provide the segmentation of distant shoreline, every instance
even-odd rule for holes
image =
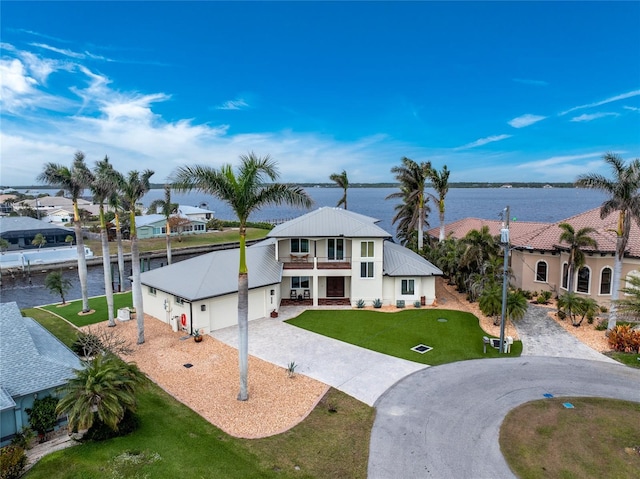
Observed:
[[[457,188],[519,188],[543,188],[547,187],[558,188],[574,188],[576,184],[569,182],[548,183],[536,182],[452,182],[448,185],[450,189]],[[399,183],[350,183],[348,188],[397,188]],[[0,186],[0,190],[12,189],[19,190],[54,190],[58,192],[59,188],[52,188],[46,185],[29,185],[23,186],[6,187]],[[334,183],[306,183],[287,183],[306,188],[340,188]],[[165,184],[161,184],[151,183],[151,189],[163,189]]]

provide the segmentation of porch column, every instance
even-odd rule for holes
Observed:
[[[312,292],[313,306],[316,307],[318,306],[318,275],[317,268],[314,268],[313,273],[312,279],[313,283]]]

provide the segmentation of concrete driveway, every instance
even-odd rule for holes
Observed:
[[[422,478],[453,479],[466,478],[481,479],[514,478],[498,447],[499,429],[506,414],[512,409],[526,402],[543,398],[547,392],[556,396],[596,396],[622,399],[640,402],[640,370],[602,361],[548,357],[521,357],[513,358],[466,361],[428,368],[407,377],[384,394],[376,404],[377,412],[371,438],[368,475],[369,479]]]
[[[429,366],[385,355],[333,339],[284,323],[282,314],[279,319],[263,318],[249,322],[249,354],[285,368],[292,361],[298,365],[296,372],[311,377],[346,393],[371,406],[389,388],[408,375]],[[235,348],[238,344],[238,328],[234,326],[209,333],[215,338]],[[298,315],[293,311],[288,316]]]

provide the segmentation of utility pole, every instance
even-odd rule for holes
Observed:
[[[500,346],[499,351],[501,354],[505,352],[505,338],[504,333],[506,320],[507,304],[508,274],[509,241],[509,223],[510,209],[508,205],[504,210],[503,224],[500,233],[500,241],[504,249],[503,287],[502,296],[502,310],[500,330]]]

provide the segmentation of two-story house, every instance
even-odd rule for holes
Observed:
[[[356,305],[360,299],[370,306],[376,299],[387,305],[396,305],[400,301],[409,306],[418,301],[427,305],[435,302],[435,276],[442,275],[441,271],[419,255],[393,242],[390,234],[378,226],[376,219],[338,208],[323,207],[275,227],[266,240],[247,248],[247,263],[249,270],[249,320],[264,317],[277,310],[281,304],[330,305]],[[201,328],[206,332],[235,324],[237,316],[237,273],[240,252],[236,249],[214,252],[141,274],[145,312],[188,332]]]

